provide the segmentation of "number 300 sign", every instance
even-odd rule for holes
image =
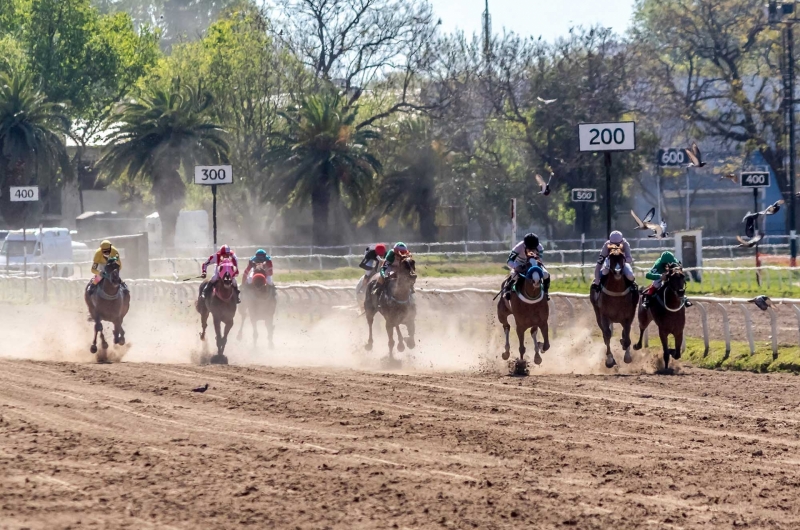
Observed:
[[[206,185],[214,185],[233,184],[232,166],[228,165],[224,166],[195,166],[195,184]]]
[[[585,152],[608,151],[628,151],[635,150],[635,122],[619,122],[616,123],[579,124],[579,131],[580,151]]]

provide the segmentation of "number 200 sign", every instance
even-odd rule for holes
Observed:
[[[228,165],[223,166],[195,166],[195,184],[204,185],[214,185],[233,184],[232,166]]]
[[[579,139],[581,152],[614,151],[628,151],[635,150],[635,122],[619,122],[617,123],[609,123],[579,124]]]

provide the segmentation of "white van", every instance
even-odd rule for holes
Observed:
[[[10,231],[6,237],[0,250],[0,274],[5,274],[6,270],[18,272],[22,271],[24,262],[27,256],[27,271],[41,274],[43,266],[47,268],[49,276],[71,277],[74,272],[73,247],[69,228],[45,228],[40,231],[39,229],[27,229],[23,238],[23,230]]]

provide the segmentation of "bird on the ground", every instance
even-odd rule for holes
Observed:
[[[557,99],[544,99],[541,97],[537,96],[537,100],[542,103],[546,105],[552,104],[553,103],[557,101]]]
[[[761,295],[749,301],[750,303],[754,303],[757,307],[763,311],[766,311],[768,308],[773,306],[773,304],[769,297]]]
[[[691,147],[687,149],[684,149],[685,152],[690,161],[689,167],[705,167],[706,163],[702,161],[702,155],[700,150],[696,143],[697,142],[693,142]]]
[[[724,180],[727,179],[734,183],[734,184],[738,183],[738,178],[736,174],[734,173],[730,173],[728,174],[720,175],[720,180]]]
[[[538,174],[535,175],[535,178],[538,184],[541,188],[540,194],[547,196],[551,193],[550,187],[550,183],[554,175],[551,172],[549,180],[545,182],[542,176]]]
[[[756,245],[764,238],[764,234],[759,234],[754,237],[749,235],[750,239],[745,239],[740,236],[736,236],[739,243],[738,247],[751,248]]]
[[[209,385],[207,382],[204,386],[199,387],[192,389],[192,392],[203,393],[208,389]]]

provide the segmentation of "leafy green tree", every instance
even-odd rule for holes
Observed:
[[[438,205],[437,186],[437,178],[446,170],[442,143],[434,134],[428,120],[418,118],[397,123],[398,136],[385,143],[387,149],[395,151],[384,166],[393,168],[379,184],[376,212],[381,216],[391,215],[395,219],[417,227],[422,241],[428,242],[435,241],[437,233],[436,218],[436,209]],[[397,146],[392,149],[392,144]]]
[[[165,248],[173,248],[176,222],[186,194],[185,179],[192,175],[194,166],[227,162],[229,149],[224,129],[212,119],[210,109],[213,100],[208,93],[176,82],[171,90],[153,89],[136,101],[123,104],[118,112],[111,119],[117,128],[111,139],[111,146],[100,161],[101,171],[111,180],[125,176],[130,179],[137,179],[150,185],[162,226],[162,240]]]
[[[281,114],[286,122],[286,131],[280,134],[280,145],[271,150],[268,161],[281,165],[271,183],[266,199],[276,199],[284,205],[300,205],[310,202],[313,216],[312,241],[316,246],[330,244],[334,236],[330,228],[330,210],[332,202],[344,199],[354,214],[365,210],[365,202],[376,175],[381,169],[381,163],[368,150],[369,143],[378,138],[378,134],[368,128],[356,129],[357,108],[350,105],[346,97],[334,91],[325,91],[304,97],[299,106]]]
[[[24,222],[26,203],[10,202],[9,186],[21,186],[38,184],[41,192],[56,187],[60,179],[69,178],[72,174],[63,139],[69,129],[69,121],[62,106],[48,102],[43,94],[37,90],[30,76],[26,74],[7,75],[0,73],[0,188],[4,191],[0,210],[6,223],[11,226],[21,226]]]

